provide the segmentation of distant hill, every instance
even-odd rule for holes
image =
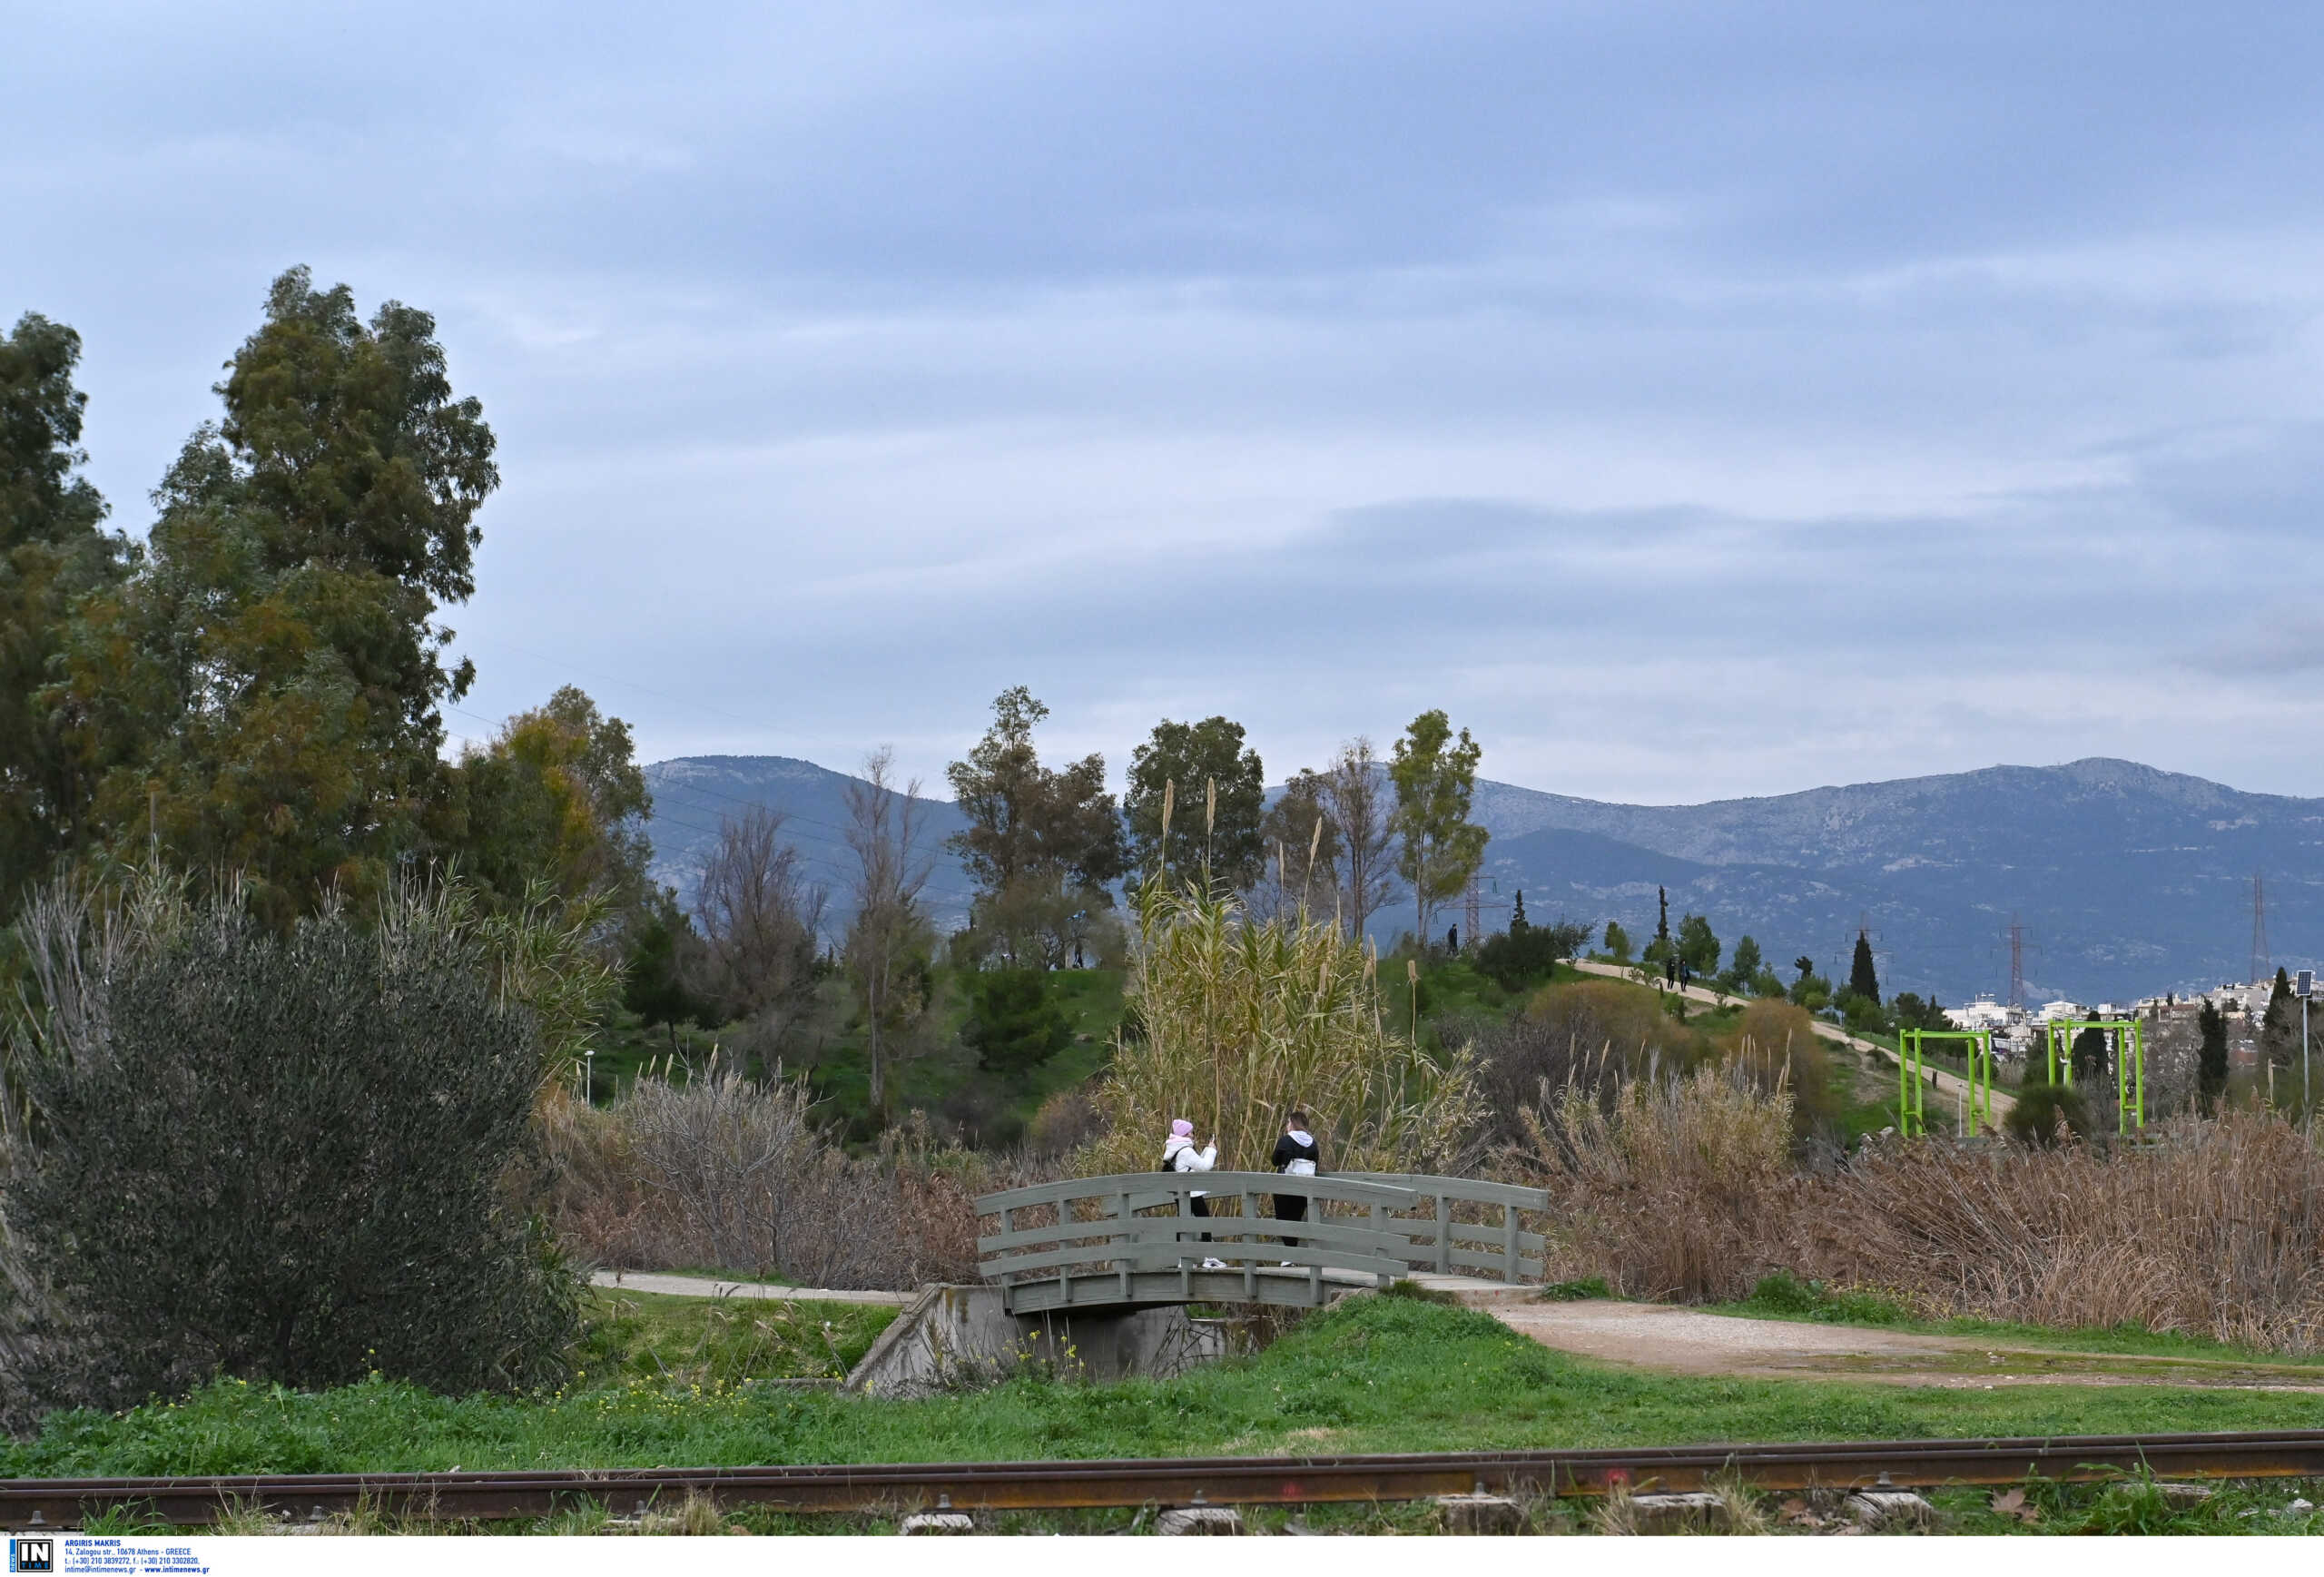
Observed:
[[[1844,968],[1860,917],[1873,929],[1886,987],[1937,992],[1947,1002],[2006,986],[2005,930],[2014,912],[2026,926],[2029,992],[2096,1001],[2239,979],[2248,972],[2251,873],[2265,874],[2270,935],[2280,961],[2312,962],[2324,925],[2324,801],[2256,794],[2123,761],[2092,759],[2048,768],[2009,767],[1679,807],[1612,804],[1481,780],[1474,813],[1492,834],[1486,864],[1488,931],[1504,925],[1511,896],[1521,889],[1532,918],[1619,919],[1634,934],[1651,934],[1657,883],[1669,887],[1672,915],[1703,912],[1727,945],[1748,931],[1779,970],[1804,952],[1827,972]],[[842,774],[781,757],[707,757],[665,762],[645,769],[656,797],[655,874],[686,892],[721,816],[753,802],[792,813],[791,830],[818,875],[839,888],[846,867]],[[964,919],[970,883],[941,856],[929,899],[946,925]],[[930,807],[932,841],[959,829],[958,811],[942,802]],[[1409,912],[1393,902],[1375,928],[1386,939],[1411,925]],[[1437,923],[1459,921],[1457,903]]]
[[[2014,912],[2026,926],[2029,992],[2094,1001],[2240,979],[2249,972],[2252,872],[2264,873],[2270,938],[2280,961],[2312,961],[2324,913],[2324,801],[2250,793],[2124,761],[2093,758],[2051,768],[2009,767],[1670,808],[1611,804],[1498,785],[1478,796],[1494,836],[1486,862],[1504,897],[1522,887],[1531,914],[1620,919],[1632,931],[1653,925],[1655,883],[1669,886],[1672,913],[1703,912],[1726,942],[1748,931],[1779,970],[1804,952],[1827,971],[1844,966],[1861,915],[1872,928],[1888,988],[1938,991],[1947,1002],[2007,984],[2005,931]]]

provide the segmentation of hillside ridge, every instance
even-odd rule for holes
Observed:
[[[1520,890],[1534,916],[1619,921],[1635,935],[1653,930],[1657,886],[1668,888],[1672,913],[1704,912],[1728,944],[1749,932],[1772,963],[1805,955],[1832,969],[1862,927],[1871,930],[1888,987],[1934,992],[1949,1001],[2006,986],[2003,938],[2014,914],[2029,931],[2028,993],[2096,1001],[2215,983],[2248,973],[2251,873],[2265,873],[2271,933],[2297,968],[2324,922],[2324,800],[2252,793],[2125,759],[2090,757],[2050,766],[2008,765],[1674,805],[1624,804],[1480,779],[1472,814],[1492,833],[1481,894],[1484,929],[1498,929]],[[832,888],[835,918],[844,920],[846,774],[791,756],[675,757],[645,769],[656,799],[655,876],[687,892],[722,817],[758,803],[784,812],[812,875]],[[940,926],[962,924],[973,887],[940,843],[962,823],[951,801],[930,798],[928,833],[938,862],[927,899]],[[1384,943],[1412,924],[1408,912],[1392,900],[1375,929]],[[1459,923],[1463,906],[1454,903],[1437,924]]]

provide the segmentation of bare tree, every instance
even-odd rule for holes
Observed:
[[[1389,853],[1392,842],[1383,772],[1370,739],[1361,736],[1344,745],[1323,777],[1322,802],[1338,835],[1344,872],[1341,893],[1351,937],[1362,937],[1368,916],[1383,905],[1393,891],[1393,866]]]
[[[1327,782],[1325,775],[1305,768],[1289,778],[1261,824],[1267,859],[1267,873],[1247,896],[1254,915],[1264,920],[1304,912],[1315,920],[1336,912],[1341,843],[1338,831],[1326,807]]]
[[[741,818],[724,821],[718,843],[704,863],[695,906],[712,962],[711,988],[729,1013],[760,1022],[779,1036],[812,993],[819,933],[828,896],[823,888],[806,880],[799,851],[781,836],[784,815],[754,806]]]
[[[900,793],[892,785],[893,751],[884,745],[865,757],[863,777],[844,789],[850,821],[845,838],[857,861],[852,883],[856,908],[845,941],[845,963],[865,1022],[870,1103],[874,1112],[885,1113],[887,1072],[902,1040],[925,1011],[931,931],[918,904],[934,861],[919,848],[926,813],[919,779],[909,780]]]

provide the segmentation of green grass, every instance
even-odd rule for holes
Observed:
[[[221,1381],[183,1400],[116,1416],[84,1412],[52,1416],[37,1438],[0,1451],[0,1475],[34,1476],[518,1468],[1373,1452],[1990,1434],[2053,1434],[2270,1428],[2313,1424],[2315,1397],[2272,1392],[2047,1385],[1978,1389],[1672,1377],[1598,1365],[1548,1351],[1482,1314],[1410,1298],[1361,1297],[1305,1323],[1264,1353],[1168,1381],[1097,1385],[1023,1378],[990,1390],[910,1402],[641,1377],[631,1356],[550,1396],[444,1398],[382,1380],[313,1395]]]
[[[1896,1303],[1862,1289],[1831,1288],[1821,1283],[1799,1281],[1780,1271],[1759,1281],[1748,1299],[1733,1304],[1705,1306],[1701,1312],[1745,1316],[1888,1328],[1924,1334],[1963,1336],[2013,1346],[2071,1352],[2294,1367],[2324,1367],[2324,1354],[2288,1354],[2249,1348],[2174,1332],[2154,1332],[2136,1325],[2065,1329],[1971,1318],[1921,1320]]]
[[[661,1385],[720,1392],[758,1380],[843,1377],[900,1311],[891,1306],[759,1298],[696,1298],[597,1287],[587,1297],[586,1332],[574,1355],[576,1385]]]

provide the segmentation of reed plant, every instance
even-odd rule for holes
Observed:
[[[1128,991],[1142,1038],[1120,1042],[1095,1097],[1106,1130],[1078,1155],[1084,1176],[1156,1167],[1172,1119],[1189,1118],[1205,1138],[1216,1138],[1221,1169],[1264,1169],[1287,1114],[1305,1110],[1323,1146],[1326,1170],[1452,1172],[1467,1162],[1482,1109],[1468,1050],[1433,1056],[1392,1026],[1383,1010],[1374,953],[1344,936],[1337,925],[1296,909],[1262,922],[1206,882],[1175,884],[1158,872],[1137,893],[1138,937]]]

